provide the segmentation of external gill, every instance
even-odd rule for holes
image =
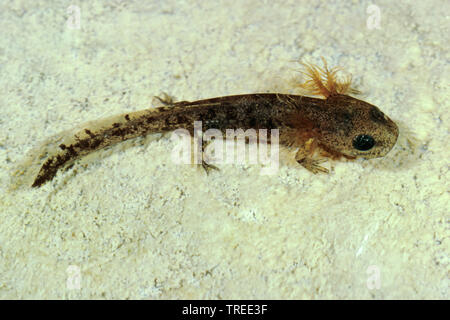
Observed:
[[[343,70],[341,67],[335,67],[331,69],[328,68],[326,60],[322,57],[324,67],[322,68],[315,65],[304,62],[299,63],[304,67],[304,71],[299,71],[308,78],[306,79],[308,80],[298,85],[313,95],[320,95],[326,98],[333,95],[340,94],[358,94],[359,91],[351,87],[352,80],[352,76],[349,74],[340,79],[338,78],[337,73]]]

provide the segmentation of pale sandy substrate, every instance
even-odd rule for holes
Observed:
[[[435,0],[422,2],[377,1],[377,7],[370,7],[371,1],[336,2],[292,1],[241,1],[230,6],[228,1],[113,1],[108,5],[96,0],[80,6],[81,29],[70,29],[67,25],[69,2],[55,5],[53,1],[19,1],[0,5],[0,111],[0,177],[1,181],[0,216],[0,298],[132,298],[143,299],[184,298],[264,299],[333,298],[449,298],[448,160],[449,90],[448,18],[449,2]],[[364,99],[378,106],[400,125],[401,134],[394,150],[381,160],[333,163],[332,174],[315,176],[301,168],[283,165],[274,176],[260,175],[260,166],[221,166],[221,171],[208,176],[193,167],[173,165],[170,156],[173,145],[168,137],[140,139],[101,152],[57,176],[55,180],[36,190],[22,187],[15,191],[7,191],[11,173],[27,152],[47,138],[89,120],[149,107],[152,96],[165,91],[183,101],[232,94],[273,91],[291,92],[288,81],[299,66],[290,60],[301,58],[318,63],[321,55],[352,73]],[[69,277],[78,271],[82,279],[78,290]]]

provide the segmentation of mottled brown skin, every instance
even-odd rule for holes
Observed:
[[[344,94],[339,93],[348,89],[337,90],[333,85],[346,85],[346,83],[331,82],[325,83],[324,79],[314,79],[315,74],[310,74],[314,87],[327,99],[322,99],[303,96],[272,93],[250,94],[221,97],[191,102],[184,101],[176,103],[165,101],[169,106],[124,114],[116,117],[115,121],[97,130],[86,129],[76,134],[74,142],[68,145],[63,144],[59,146],[60,152],[49,157],[42,166],[32,186],[37,187],[52,179],[60,168],[65,167],[77,159],[92,152],[131,138],[157,132],[166,132],[181,128],[187,129],[193,135],[194,121],[202,121],[203,131],[213,128],[221,130],[225,134],[225,129],[279,129],[281,145],[298,149],[295,158],[300,164],[313,173],[329,171],[318,164],[327,158],[337,159],[343,157],[348,159],[384,157],[395,145],[398,135],[398,126],[375,106]],[[373,146],[366,151],[355,149],[355,137],[362,135],[373,137]],[[329,70],[325,67],[328,77],[333,77],[333,70]]]

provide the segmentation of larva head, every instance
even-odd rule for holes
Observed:
[[[326,100],[327,110],[327,121],[323,121],[320,130],[321,137],[320,142],[330,151],[350,157],[376,158],[385,156],[393,147],[397,140],[399,131],[397,125],[375,106],[365,102],[346,95],[332,95]]]

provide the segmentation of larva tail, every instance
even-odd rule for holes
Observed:
[[[48,181],[52,180],[59,170],[68,166],[78,159],[84,156],[117,143],[150,133],[159,132],[165,119],[164,114],[165,108],[158,108],[139,111],[118,115],[103,119],[88,122],[50,138],[42,144],[30,151],[23,163],[19,165],[17,169],[13,174],[12,190],[23,184],[39,187]]]

